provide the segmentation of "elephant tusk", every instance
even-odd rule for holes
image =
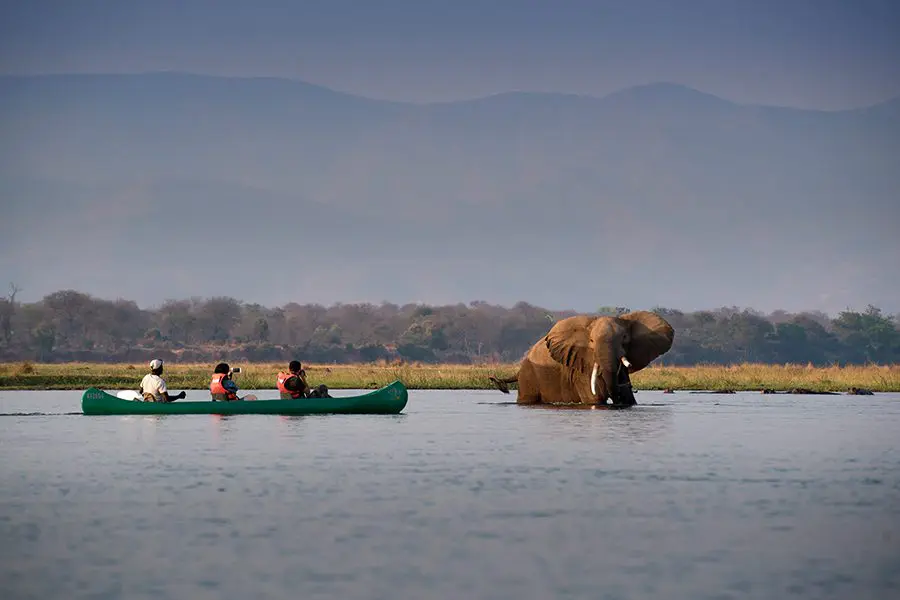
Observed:
[[[590,382],[592,395],[595,396],[597,395],[597,386],[596,384],[599,367],[598,363],[595,362],[593,368]]]
[[[623,356],[621,359],[621,363],[627,368],[631,368],[631,364],[626,357]]]

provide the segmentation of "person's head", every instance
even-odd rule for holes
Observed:
[[[163,362],[159,359],[152,359],[149,364],[150,368],[150,372],[155,375],[160,375],[163,370]]]
[[[230,367],[227,363],[221,362],[216,365],[214,371],[215,374],[223,374],[227,375],[230,371]]]
[[[301,362],[296,360],[292,360],[289,364],[289,370],[291,373],[295,373],[295,374],[300,372],[302,368],[302,366]]]

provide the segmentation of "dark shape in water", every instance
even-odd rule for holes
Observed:
[[[637,405],[632,384],[630,380],[629,369],[619,362],[616,377],[616,385],[618,389],[618,393],[615,400],[611,406],[618,408]]]
[[[863,388],[852,387],[846,392],[850,395],[874,395],[873,391]]]

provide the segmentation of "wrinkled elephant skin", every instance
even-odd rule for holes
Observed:
[[[636,404],[629,375],[637,372],[670,349],[674,339],[674,331],[670,324],[657,314],[646,311],[636,311],[615,317],[607,316],[576,316],[558,321],[543,338],[535,343],[523,359],[516,374],[506,378],[490,377],[491,381],[504,393],[509,393],[508,384],[518,383],[517,402],[521,404],[606,404],[609,398],[614,406],[627,406]]]

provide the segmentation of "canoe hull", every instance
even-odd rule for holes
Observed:
[[[405,408],[408,398],[407,388],[399,381],[395,381],[387,386],[362,395],[342,397],[262,400],[225,402],[199,401],[177,401],[169,403],[145,402],[124,400],[95,388],[88,388],[82,395],[82,411],[84,415],[149,415],[172,414],[205,414],[220,415],[253,414],[302,415],[321,414],[398,414]]]

